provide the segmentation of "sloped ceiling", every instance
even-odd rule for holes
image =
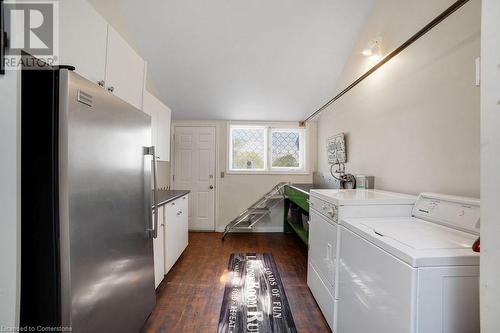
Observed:
[[[173,117],[179,119],[277,120],[300,120],[314,111],[333,96],[336,83],[371,6],[373,0],[209,0],[92,0],[93,5],[105,15],[112,7],[122,19],[118,22],[126,21],[127,28],[142,56],[148,61],[149,73],[159,96],[173,111]]]

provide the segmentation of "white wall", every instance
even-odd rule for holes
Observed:
[[[328,137],[339,132],[346,132],[348,149],[347,172],[376,176],[376,188],[414,194],[425,191],[431,191],[479,197],[479,137],[480,133],[479,90],[475,85],[475,73],[474,60],[480,54],[480,1],[471,1],[441,24],[343,97],[320,116],[318,127],[318,171],[328,174],[325,143]],[[375,63],[360,54],[370,41],[380,35],[383,39],[382,44],[385,55],[398,46],[450,5],[451,0],[376,0],[345,69],[336,91],[340,91]]]
[[[499,314],[500,302],[500,218],[498,213],[500,181],[500,52],[500,2],[496,0],[482,0],[482,48],[481,52],[482,60],[481,115],[481,234],[481,313],[482,333],[495,333],[500,331],[500,318]]]
[[[316,138],[316,124],[312,123],[308,125],[309,134],[308,147],[308,160],[310,168],[310,173],[303,175],[255,175],[227,174],[227,121],[179,121],[172,122],[172,126],[179,125],[208,125],[216,127],[217,136],[216,140],[217,150],[216,184],[218,203],[216,211],[216,227],[217,231],[222,231],[229,222],[252,204],[279,182],[308,183],[312,183],[312,173],[316,168],[316,153],[317,149]],[[273,218],[271,222],[265,223],[263,228],[257,231],[278,231],[283,223],[282,219]],[[225,177],[221,179],[220,174],[221,171],[225,172]],[[174,164],[173,159],[171,165],[173,169]],[[172,159],[174,154],[172,149]]]
[[[19,226],[20,216],[19,212],[20,204],[19,190],[20,158],[20,133],[19,129],[20,121],[20,113],[18,108],[19,92],[19,73],[10,71],[4,76],[0,76],[0,151],[2,156],[0,166],[0,210],[1,214],[0,223],[0,326],[15,326],[18,322],[19,296],[20,258],[20,237]]]

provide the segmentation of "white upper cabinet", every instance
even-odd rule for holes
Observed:
[[[157,146],[157,113],[158,115],[157,99],[147,91],[144,91],[143,102],[143,109],[142,107],[143,112],[151,116],[151,135],[150,145]]]
[[[65,0],[59,2],[60,19],[59,40],[60,57],[59,62],[63,65],[71,65],[76,67],[75,71],[79,74],[96,83],[105,79],[107,36],[108,24],[86,0]]]
[[[157,118],[158,123],[157,130],[157,146],[158,151],[157,156],[159,160],[164,161],[170,161],[170,137],[171,115],[171,110],[167,106],[163,105],[158,114],[158,120]]]
[[[145,62],[110,25],[108,27],[107,49],[106,64],[106,75],[105,80],[107,89],[125,101],[139,109],[142,109],[143,101],[143,96],[145,77]]]
[[[146,90],[144,93],[144,98],[143,111],[151,116],[152,120],[152,143],[156,148],[156,156],[157,160],[166,161],[170,161],[170,134],[171,114],[171,110],[158,99]]]
[[[101,85],[106,89],[138,109],[142,109],[146,67],[146,63],[134,50],[106,21],[87,0],[65,0],[59,2],[60,32],[59,43],[60,55],[59,64],[75,66],[77,73],[90,80]]]

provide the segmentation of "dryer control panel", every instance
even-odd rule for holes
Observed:
[[[315,197],[310,197],[309,206],[313,209],[335,223],[338,223],[338,206],[328,202]]]
[[[414,207],[412,215],[417,218],[444,225],[455,229],[464,231],[479,235],[480,227],[480,203],[479,199],[428,193],[422,193],[419,197]]]

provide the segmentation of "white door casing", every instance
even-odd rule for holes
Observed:
[[[199,231],[215,231],[215,154],[216,150],[215,135],[216,134],[215,127],[209,126],[202,127],[188,126],[176,126],[174,129],[174,154],[175,158],[174,162],[173,189],[191,190],[189,210],[189,229]]]
[[[498,308],[500,304],[500,284],[498,278],[500,274],[500,267],[497,262],[500,254],[500,218],[498,212],[498,204],[500,200],[500,130],[500,22],[498,18],[500,14],[500,4],[498,0],[482,0],[481,58],[481,189],[481,292],[480,296],[481,308],[481,333],[497,333],[500,326],[500,316],[498,316]]]

